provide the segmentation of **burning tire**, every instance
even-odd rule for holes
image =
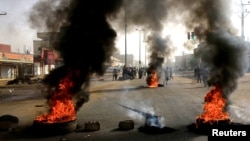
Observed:
[[[206,122],[205,121],[205,120],[201,118],[197,118],[196,121],[196,123],[194,123],[188,126],[188,129],[193,132],[203,135],[209,135],[211,133],[211,129],[225,127],[229,127],[235,124],[231,122],[230,119],[218,120],[214,120]]]
[[[91,122],[86,122],[85,125],[85,131],[89,131],[87,132],[92,131],[96,131],[100,130],[100,122],[98,121],[89,121]]]
[[[228,119],[221,120],[215,121],[217,120],[207,122],[206,123],[204,119],[198,119],[196,120],[197,128],[206,128],[216,126],[224,126],[232,124],[230,123],[232,122]]]
[[[72,132],[76,129],[77,125],[77,121],[75,120],[70,121],[66,122],[62,122],[50,123],[42,122],[35,120],[33,123],[33,128],[35,131],[36,132],[40,132],[50,134],[60,134]]]
[[[204,119],[197,119],[196,122],[196,128],[202,131],[207,131],[208,129],[208,131],[212,128],[220,127],[223,126],[227,126],[231,124],[231,121],[228,119],[221,120],[215,121],[217,120],[207,122],[206,123]]]
[[[129,130],[134,129],[134,121],[132,120],[123,120],[125,121],[120,121],[119,124],[119,129],[122,130]]]

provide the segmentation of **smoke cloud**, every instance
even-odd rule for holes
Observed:
[[[150,33],[147,38],[147,42],[150,49],[150,61],[149,68],[157,68],[161,66],[165,59],[171,52],[171,41],[166,38],[162,38],[161,33],[166,23],[183,23],[186,27],[187,31],[194,31],[197,38],[200,43],[198,52],[196,52],[196,56],[201,58],[202,62],[200,65],[203,67],[207,66],[211,71],[211,79],[215,85],[218,85],[223,88],[224,95],[227,101],[229,96],[237,87],[237,81],[239,77],[243,76],[248,66],[247,63],[247,59],[246,50],[249,45],[243,39],[236,36],[237,30],[232,26],[230,17],[232,8],[231,6],[232,2],[227,0],[181,0],[177,1],[171,0],[164,0],[156,1],[143,0],[135,2],[131,1],[131,3],[127,2],[127,9],[128,25],[130,24],[143,27]]]
[[[196,53],[202,60],[203,67],[207,65],[211,70],[211,80],[213,80],[215,84],[221,86],[224,90],[225,97],[232,93],[237,87],[237,82],[238,78],[244,75],[247,66],[246,53],[247,45],[245,41],[235,35],[235,30],[231,23],[230,17],[231,3],[230,1],[222,0],[203,0],[196,4],[198,5],[190,11],[193,15],[190,20],[186,20],[187,25],[194,28],[195,33],[200,41],[200,51]],[[191,23],[197,23],[195,24]]]
[[[51,1],[47,0],[43,0],[41,1],[40,1],[34,5],[31,12],[29,16],[30,23],[32,28],[38,29],[42,31],[57,32],[59,32],[61,26],[69,21],[66,20],[66,19],[69,13],[71,7],[69,6],[70,2],[70,0],[55,0]]]
[[[160,68],[164,62],[164,58],[168,55],[170,54],[171,50],[169,46],[168,45],[168,38],[162,36],[162,32],[164,28],[164,21],[166,20],[167,16],[167,12],[166,1],[162,0],[154,0],[156,1],[148,0],[140,0],[138,1],[124,1],[126,2],[127,20],[128,25],[133,25],[138,26],[145,30],[147,36],[146,37],[147,46],[149,47],[150,55],[149,69],[155,69],[153,70]]]
[[[49,86],[49,91],[52,90],[58,86],[62,78],[69,77],[74,84],[69,93],[74,94],[77,99],[76,105],[76,109],[82,106],[82,104],[88,101],[88,92],[90,77],[93,73],[102,74],[104,73],[104,63],[107,62],[115,49],[115,40],[117,35],[115,30],[109,25],[108,18],[113,16],[122,4],[122,1],[116,0],[107,0],[103,1],[95,0],[88,1],[76,0],[65,0],[63,1],[55,1],[51,3],[51,1],[41,1],[35,5],[30,17],[33,26],[42,26],[37,23],[45,23],[47,30],[60,31],[54,48],[58,50],[63,60],[63,65],[51,71],[44,79],[44,83]]]
[[[249,45],[241,38],[236,36],[236,31],[232,25],[230,20],[231,6],[231,1],[223,0],[200,0],[202,1],[192,2],[195,3],[190,11],[192,15],[190,18],[186,18],[185,22],[189,28],[193,28],[200,42],[198,50],[195,54],[196,56],[200,57],[202,62],[199,64],[202,68],[207,67],[209,68],[211,73],[210,78],[211,85],[219,86],[223,91],[223,95],[227,102],[226,110],[230,102],[229,95],[237,88],[237,84],[238,78],[243,76],[246,71],[247,66],[247,59],[246,50]]]
[[[235,36],[236,31],[230,23],[231,3],[229,0],[153,0],[86,0],[88,1],[78,0],[49,1],[44,0],[35,5],[30,17],[33,27],[42,26],[46,25],[47,30],[60,31],[59,42],[56,48],[60,53],[64,61],[64,65],[54,70],[45,78],[45,82],[51,86],[57,86],[61,78],[65,77],[68,72],[73,72],[71,76],[72,81],[76,82],[75,88],[71,88],[75,94],[80,90],[82,85],[88,87],[90,74],[97,73],[102,74],[104,71],[104,64],[112,54],[115,49],[115,40],[117,35],[116,31],[112,28],[109,22],[116,22],[124,30],[124,24],[127,24],[129,31],[134,30],[139,27],[145,31],[147,47],[149,45],[150,57],[149,68],[157,69],[163,65],[164,61],[173,51],[172,43],[169,37],[163,37],[164,26],[168,23],[181,23],[186,26],[187,30],[194,31],[200,42],[200,46],[204,46],[197,52],[198,56],[202,58],[203,63],[211,69],[213,79],[215,83],[223,87],[227,96],[235,90],[237,86],[237,79],[243,75],[245,70],[246,65],[245,50],[247,46],[245,41]],[[126,14],[126,23],[124,23],[124,17]]]

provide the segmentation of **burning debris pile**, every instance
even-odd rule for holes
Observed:
[[[72,95],[70,89],[74,87],[74,82],[70,80],[71,77],[69,73],[68,75],[70,76],[67,76],[63,79],[60,80],[58,87],[57,86],[51,95],[49,95],[48,105],[49,103],[50,107],[52,107],[49,112],[49,113],[39,116],[36,118],[36,122],[54,123],[57,122],[66,122],[74,120],[76,120],[76,113],[74,104],[72,100]]]
[[[247,56],[244,54],[246,47],[246,45],[243,40],[238,38],[234,36],[230,33],[222,29],[218,29],[215,31],[207,31],[205,35],[207,40],[205,42],[203,49],[210,52],[212,54],[208,55],[204,54],[205,52],[200,53],[201,57],[204,64],[206,64],[210,69],[211,76],[209,81],[212,88],[205,98],[204,113],[199,116],[196,121],[197,129],[204,129],[204,127],[208,127],[226,125],[233,125],[229,117],[229,113],[227,111],[227,107],[230,103],[229,96],[237,87],[237,79],[243,75],[245,71],[245,62],[246,58],[243,57]]]
[[[164,84],[163,84],[165,79],[163,75],[163,67],[162,67],[164,62],[165,54],[167,54],[169,47],[165,44],[168,42],[167,39],[164,39],[157,34],[155,35],[153,34],[152,36],[148,38],[148,41],[151,47],[151,53],[149,66],[147,72],[148,73],[147,77],[146,82],[148,85],[148,87],[155,87],[164,86]]]
[[[135,27],[139,27],[144,30],[145,39],[144,39],[147,44],[149,53],[149,57],[148,70],[147,69],[148,76],[146,80],[146,84],[150,87],[157,87],[162,84],[161,79],[163,77],[161,73],[160,73],[162,70],[162,66],[166,57],[168,57],[173,51],[172,47],[171,49],[172,43],[169,37],[163,34],[164,24],[168,16],[168,3],[171,1],[165,0],[148,0],[132,1],[124,0],[126,8],[126,21],[129,26],[128,29]]]
[[[225,111],[226,106],[226,102],[227,102],[223,95],[222,89],[218,87],[214,86],[212,90],[206,95],[205,100],[204,108],[204,112],[197,117],[196,122],[196,128],[203,129],[208,129],[212,126],[228,125],[231,124],[231,119],[230,121],[229,113]]]
[[[149,87],[158,87],[158,75],[156,69],[148,69],[148,70],[147,81],[146,79],[148,86]]]
[[[204,112],[197,117],[195,127],[191,127],[193,128],[192,130],[198,133],[207,135],[211,133],[211,130],[215,128],[219,128],[219,129],[228,127],[236,125],[236,123],[233,123],[229,116],[229,113],[225,110],[227,102],[225,98],[224,97],[222,89],[218,86],[213,86],[213,88],[209,91],[205,97],[205,103],[203,108]]]
[[[113,30],[108,22],[108,18],[113,16],[122,4],[122,1],[115,1],[111,0],[105,1],[93,1],[71,0],[66,0],[59,2],[41,1],[34,6],[34,10],[30,17],[34,26],[42,19],[46,22],[47,29],[54,31],[56,31],[61,28],[59,38],[56,42],[54,48],[60,52],[60,54],[64,61],[62,66],[51,71],[45,78],[43,83],[48,87],[48,96],[47,96],[49,108],[48,113],[37,117],[34,122],[38,125],[40,125],[36,123],[52,124],[65,123],[76,120],[76,114],[79,109],[89,98],[88,87],[89,89],[90,76],[94,73],[102,75],[104,72],[104,64],[109,58],[114,50],[115,50],[114,43],[116,36],[115,30]],[[51,11],[46,9],[49,7],[53,10]],[[58,8],[51,8],[53,6]]]

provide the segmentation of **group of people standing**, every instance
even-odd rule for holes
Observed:
[[[122,78],[126,80],[127,79],[131,79],[131,80],[136,78],[136,77],[138,73],[138,78],[140,79],[144,79],[146,76],[146,68],[140,67],[142,68],[137,69],[139,68],[133,67],[124,67],[122,71]],[[111,80],[116,80],[118,79],[118,75],[119,71],[120,70],[114,69],[112,73],[113,75],[113,79]]]
[[[196,66],[194,70],[194,76],[197,80],[197,83],[202,83],[203,81],[204,87],[208,87],[208,83],[209,71],[207,67],[202,68],[198,66]]]
[[[141,79],[145,77],[146,75],[146,68],[140,67],[142,68],[130,67],[124,67],[123,70],[123,74],[122,72],[123,79],[131,79],[131,80],[136,78],[138,76],[139,79]]]

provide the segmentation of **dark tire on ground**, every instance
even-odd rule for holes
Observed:
[[[134,121],[132,120],[123,120],[125,121],[120,121],[118,127],[119,125],[119,130],[129,130],[134,129]]]
[[[2,115],[4,116],[0,116],[0,131],[7,130],[11,131],[16,129],[17,128],[19,123],[19,119],[15,116],[11,115]]]
[[[35,133],[50,134],[63,134],[67,133],[72,132],[76,129],[77,125],[77,121],[75,120],[70,121],[66,122],[49,123],[44,122],[40,122],[36,120],[33,123],[33,130]]]
[[[91,122],[86,122],[85,125],[85,131],[89,132],[90,131],[96,131],[100,130],[100,122],[98,121],[89,121]]]

